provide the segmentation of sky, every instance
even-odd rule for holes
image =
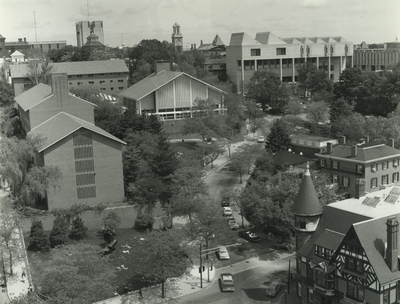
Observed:
[[[39,41],[66,40],[68,44],[76,45],[75,22],[82,21],[103,21],[105,44],[111,46],[134,45],[145,39],[154,39],[171,41],[172,27],[176,22],[180,25],[184,46],[189,48],[191,44],[200,45],[201,39],[205,43],[211,43],[216,35],[220,36],[225,45],[229,45],[231,33],[244,32],[254,38],[257,32],[271,32],[277,36],[284,38],[293,37],[340,36],[356,44],[365,41],[369,44],[395,41],[397,35],[400,40],[400,0],[246,0],[91,0],[0,0],[0,35],[6,38],[6,42],[14,41],[25,37],[28,42]],[[34,23],[34,11],[36,22],[36,34]]]

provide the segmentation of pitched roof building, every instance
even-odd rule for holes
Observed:
[[[68,208],[77,203],[96,204],[122,201],[124,194],[122,166],[122,147],[126,143],[98,127],[94,123],[94,109],[95,105],[70,94],[68,88],[68,79],[66,73],[52,73],[52,86],[40,84],[14,98],[19,110],[22,125],[28,136],[40,137],[42,139],[36,153],[35,162],[36,166],[55,166],[59,168],[62,174],[62,178],[57,187],[47,189],[47,194],[44,199],[36,202],[39,207],[51,210],[55,208]]]

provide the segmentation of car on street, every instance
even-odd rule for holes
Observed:
[[[237,230],[239,229],[239,225],[235,219],[232,219],[228,221],[229,228],[232,230]]]
[[[217,252],[218,258],[221,260],[226,260],[230,259],[230,258],[227,248],[224,246],[220,246],[218,251]]]
[[[232,274],[228,273],[222,273],[220,276],[219,280],[220,282],[221,291],[225,292],[226,291],[235,291],[234,282]]]
[[[257,234],[247,230],[243,230],[239,231],[239,236],[246,240],[250,242],[256,242],[260,241],[260,237]]]
[[[265,136],[258,136],[257,141],[257,143],[264,143],[265,141]]]
[[[230,207],[230,201],[229,200],[225,200],[221,202],[221,206],[224,207]]]
[[[273,282],[269,284],[266,289],[266,296],[275,297],[278,293],[282,286],[278,283],[277,282]]]
[[[294,250],[294,245],[292,243],[288,242],[284,242],[285,243],[275,244],[274,248],[275,247],[277,249],[281,249],[291,252]]]
[[[224,216],[229,216],[233,215],[232,209],[229,207],[223,207],[222,214]]]

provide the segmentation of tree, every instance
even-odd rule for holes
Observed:
[[[349,105],[353,105],[357,97],[358,92],[358,88],[362,82],[361,74],[361,70],[354,68],[347,68],[341,73],[339,77],[339,82],[335,83],[333,92],[336,98],[343,98],[347,101]]]
[[[212,141],[208,143],[203,142],[199,143],[205,154],[207,159],[211,162],[211,168],[215,168],[213,167],[214,163],[214,160],[216,160],[220,154],[221,154],[225,151],[221,142],[216,141]]]
[[[21,139],[26,137],[26,133],[25,132],[22,128],[18,110],[17,108],[10,107],[6,107],[3,112],[2,110],[1,123],[1,132],[7,137],[14,137]]]
[[[329,105],[325,102],[321,101],[319,102],[313,102],[308,108],[307,113],[307,117],[312,123],[317,124],[321,122],[321,123],[325,123],[327,121],[328,117],[329,109]]]
[[[266,110],[269,105],[273,109],[271,110],[281,113],[283,112],[285,107],[288,100],[287,89],[283,84],[282,86],[279,78],[274,72],[262,70],[255,72],[251,78],[246,86],[247,92],[246,97],[252,99],[261,104],[263,109]]]
[[[54,219],[53,223],[53,227],[50,233],[49,239],[51,248],[55,248],[53,247],[64,245],[64,244],[67,239],[68,226],[64,217],[58,216]]]
[[[348,104],[344,98],[340,98],[331,102],[330,107],[329,115],[331,123],[335,121],[337,119],[343,117],[347,117],[351,115],[352,113],[352,107]]]
[[[104,227],[103,227],[105,231],[108,231],[114,234],[121,221],[120,217],[113,211],[111,211],[104,219]]]
[[[329,78],[329,76],[327,72],[323,70],[319,70],[314,64],[310,62],[305,63],[301,64],[297,67],[297,71],[299,79],[300,84],[305,88],[306,97],[308,90],[313,98],[317,93],[321,94],[322,93],[328,93],[332,92],[333,87],[333,83]]]
[[[42,222],[39,220],[33,220],[32,223],[29,237],[29,241],[28,250],[33,251],[46,251],[50,250],[50,245],[48,236],[44,233],[43,226]]]
[[[43,62],[35,60],[36,61],[31,61],[28,63],[27,74],[27,78],[35,85],[39,84],[40,83],[46,84],[50,84],[51,80],[52,67],[47,60]]]
[[[301,106],[300,100],[296,99],[290,99],[286,106],[285,111],[286,114],[288,114],[296,116],[302,113],[303,111],[302,104]]]
[[[271,128],[270,132],[267,137],[266,144],[266,148],[273,153],[282,151],[286,151],[290,146],[291,144],[290,139],[290,135],[288,131],[288,127],[285,122],[280,119],[276,119],[273,124]]]
[[[4,256],[8,255],[9,259],[9,266],[10,274],[13,275],[13,261],[18,259],[22,257],[21,250],[21,241],[19,237],[18,215],[16,211],[13,207],[13,204],[10,198],[3,196],[0,201],[0,245],[4,250]]]
[[[163,299],[165,296],[165,284],[168,278],[181,276],[187,269],[190,264],[182,238],[178,231],[174,230],[167,230],[165,231],[154,231],[148,234],[145,241],[145,247],[148,251],[148,255],[146,256],[145,260],[141,262],[148,266],[145,271],[150,277],[154,277],[157,282],[161,283],[162,297]]]
[[[37,257],[32,261],[33,274],[36,289],[47,298],[50,303],[63,303],[67,304],[80,303],[91,303],[108,298],[113,296],[114,287],[112,283],[116,276],[115,271],[107,261],[107,257],[103,256],[99,247],[87,244],[80,244],[78,245],[69,245],[58,248],[52,250],[50,258],[44,259]]]
[[[77,217],[73,220],[71,230],[70,228],[69,238],[77,240],[80,240],[86,238],[87,236],[88,227],[85,226],[83,221],[81,217]]]
[[[151,230],[152,230],[154,222],[154,219],[152,215],[147,213],[143,213],[138,215],[135,221],[134,228],[140,231]]]
[[[258,145],[248,144],[244,144],[238,147],[237,148],[236,153],[240,153],[244,155],[245,156],[244,160],[244,164],[247,166],[247,170],[248,174],[250,174],[250,170],[255,161],[261,153],[262,152],[259,148]]]
[[[0,106],[3,107],[9,107],[13,104],[14,100],[14,91],[11,85],[6,82],[7,81],[0,80]]]
[[[246,153],[241,152],[237,152],[233,154],[230,160],[230,166],[235,172],[239,173],[239,183],[241,183],[243,182],[242,177],[248,166],[248,161],[247,163],[248,157],[246,154]]]

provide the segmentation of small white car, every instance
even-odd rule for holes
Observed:
[[[220,246],[218,251],[217,254],[219,259],[222,260],[226,260],[230,259],[230,257],[226,247],[224,246]]]
[[[232,216],[233,214],[232,209],[229,207],[223,207],[222,214],[224,216]]]
[[[228,224],[230,229],[233,230],[237,230],[239,229],[239,225],[235,219],[231,219],[233,220],[229,220]]]
[[[265,141],[265,136],[259,136],[257,140],[257,143],[264,143]]]
[[[226,291],[235,291],[234,283],[232,274],[228,273],[222,273],[219,280],[220,281],[221,291],[225,292]]]

